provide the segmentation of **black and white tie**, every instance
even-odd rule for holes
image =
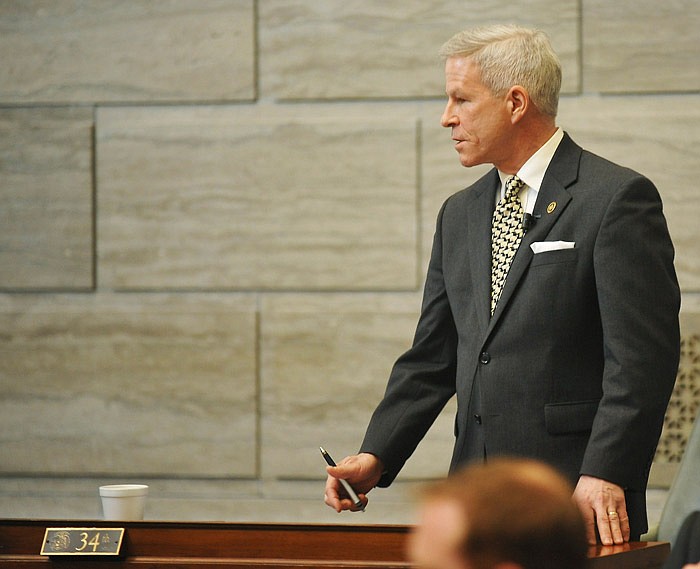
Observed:
[[[500,296],[513,258],[524,233],[523,226],[523,209],[518,195],[524,185],[523,181],[516,176],[511,176],[506,181],[504,198],[498,202],[493,215],[492,224],[492,275],[491,298],[491,315],[493,315]]]

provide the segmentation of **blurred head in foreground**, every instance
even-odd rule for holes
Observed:
[[[572,499],[573,490],[568,481],[550,467],[533,460],[501,458],[470,466],[427,488],[422,495],[418,524],[409,540],[408,555],[416,567],[424,569],[583,569],[587,564],[587,542],[584,524],[579,510]]]

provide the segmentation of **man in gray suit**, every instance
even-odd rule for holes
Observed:
[[[609,162],[580,148],[555,123],[561,79],[560,63],[544,33],[514,26],[493,26],[459,33],[444,45],[447,103],[440,123],[451,131],[462,166],[490,163],[496,167],[470,187],[448,198],[439,213],[420,317],[412,347],[395,363],[384,397],[372,417],[359,453],[328,469],[325,500],[335,510],[355,509],[338,484],[339,477],[349,480],[367,503],[366,493],[374,487],[390,485],[447,401],[456,393],[458,402],[452,470],[462,463],[502,455],[540,458],[567,475],[575,487],[574,496],[586,520],[589,542],[616,543],[638,538],[647,529],[645,493],[649,470],[678,368],[680,293],[673,265],[674,253],[656,186],[642,175]],[[519,219],[505,236],[501,233],[502,217]],[[503,242],[515,253],[504,270]]]

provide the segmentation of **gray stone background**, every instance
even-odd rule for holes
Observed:
[[[112,482],[144,481],[152,487],[146,518],[409,523],[414,484],[445,474],[451,447],[451,403],[392,489],[376,491],[366,514],[338,516],[322,505],[323,466],[319,443],[339,458],[356,450],[395,357],[411,343],[435,217],[442,200],[486,171],[461,168],[447,132],[438,125],[444,98],[442,63],[436,54],[443,41],[464,27],[509,20],[547,30],[563,62],[564,80],[559,122],[582,146],[650,176],[660,188],[677,252],[677,268],[683,291],[684,377],[652,474],[660,509],[700,399],[697,349],[700,332],[700,266],[697,187],[700,173],[700,4],[695,0],[493,0],[355,0],[0,0],[0,517],[99,517],[98,484]]]

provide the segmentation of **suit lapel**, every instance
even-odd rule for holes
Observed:
[[[536,221],[534,226],[524,236],[513,260],[500,298],[490,322],[489,331],[493,328],[507,306],[521,279],[525,273],[534,255],[530,247],[533,242],[544,240],[572,198],[567,188],[576,181],[578,173],[578,166],[582,150],[565,134],[563,139],[552,160],[542,183],[533,212]]]
[[[482,187],[475,189],[475,199],[470,205],[467,215],[468,238],[466,242],[469,249],[467,256],[470,260],[470,273],[473,279],[473,288],[475,292],[476,311],[478,315],[481,330],[486,330],[489,324],[490,316],[491,274],[491,221],[495,207],[496,193],[500,187],[500,180],[496,169],[493,169],[484,181]]]

